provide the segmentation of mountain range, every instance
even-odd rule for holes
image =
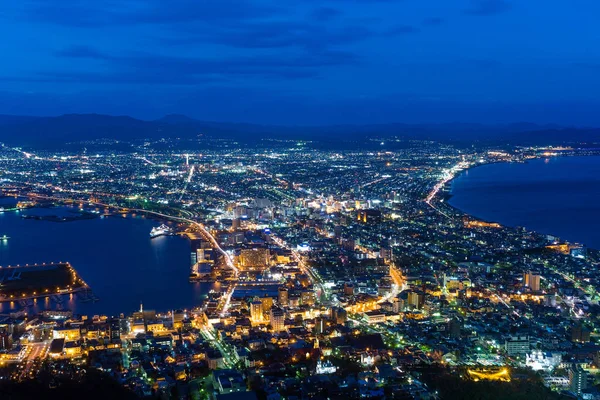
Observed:
[[[499,125],[489,125],[469,123],[423,124],[404,124],[400,123],[360,125],[302,126],[282,126],[201,121],[183,115],[171,114],[156,120],[142,120],[127,116],[115,116],[96,114],[67,114],[54,117],[39,117],[0,115],[0,142],[12,145],[38,147],[105,138],[126,141],[141,139],[156,139],[168,137],[186,139],[192,139],[200,136],[248,141],[271,138],[280,139],[308,140],[329,142],[334,141],[357,141],[372,138],[384,140],[391,137],[420,140],[427,140],[463,143],[495,143],[532,145],[537,144],[591,143],[600,142],[600,129],[594,128],[519,123]]]

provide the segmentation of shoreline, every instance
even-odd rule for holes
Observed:
[[[501,161],[478,164],[463,170],[458,173],[443,186],[442,189],[446,195],[444,196],[438,196],[446,206],[465,217],[472,218],[476,220],[488,223],[498,223],[502,228],[515,229],[521,229],[541,235],[549,235],[560,239],[560,242],[575,244],[580,244],[589,249],[594,250],[600,250],[581,242],[573,241],[553,233],[545,233],[536,229],[528,228],[527,226],[511,225],[495,220],[491,220],[488,218],[481,218],[474,214],[468,212],[454,205],[449,202],[454,195],[452,187],[456,179],[462,176],[469,171],[477,168],[497,164],[530,164],[530,161],[535,161],[542,160],[549,157],[540,156],[520,162]],[[600,154],[587,155],[575,154],[563,154],[561,155],[553,156],[550,158],[575,157],[598,157],[600,160]]]
[[[196,285],[188,281],[189,267],[189,255],[191,251],[190,239],[182,233],[188,225],[171,218],[154,214],[150,211],[142,210],[123,210],[117,207],[104,207],[92,204],[80,208],[60,200],[54,200],[54,207],[61,208],[65,207],[75,212],[75,216],[80,217],[79,211],[88,212],[100,209],[100,214],[89,215],[94,218],[78,218],[66,221],[52,221],[53,216],[46,216],[30,218],[21,218],[16,214],[11,214],[11,221],[29,220],[48,224],[60,222],[91,221],[92,227],[103,218],[113,220],[130,220],[126,224],[134,223],[134,219],[149,230],[135,231],[142,237],[142,241],[149,241],[155,240],[148,236],[151,228],[157,226],[161,223],[169,223],[179,234],[169,235],[165,238],[173,237],[182,243],[174,248],[177,252],[168,252],[181,261],[177,264],[181,266],[186,263],[179,280],[185,284],[173,287],[177,290],[189,294],[190,301],[181,302],[177,299],[187,296],[174,296],[173,305],[165,304],[163,309],[182,308],[192,308],[196,303],[192,300]],[[9,303],[14,303],[10,310],[28,310],[30,306],[18,305],[23,300],[27,301],[39,298],[50,298],[54,295],[59,295],[64,299],[70,295],[74,296],[75,305],[70,309],[75,313],[85,315],[90,315],[98,313],[113,315],[129,311],[129,307],[119,308],[112,307],[114,301],[110,301],[105,305],[103,300],[109,300],[109,295],[101,290],[105,285],[103,279],[94,278],[96,282],[90,281],[91,277],[83,270],[77,272],[82,274],[89,287],[80,289],[72,287],[69,291],[44,293],[40,291],[35,295],[30,292],[22,292],[28,295],[23,297],[20,292],[10,299],[10,292],[6,298],[0,298],[0,304],[3,304],[2,313],[13,312],[8,309]],[[31,263],[32,259],[25,253],[14,253],[15,257],[10,260],[12,266],[25,266],[27,262]],[[92,308],[82,300],[81,294],[85,294],[88,289],[101,298]],[[65,260],[68,256],[63,252],[59,252],[52,258]],[[69,231],[82,229],[86,230],[89,225],[85,224],[82,228],[65,228]],[[54,301],[47,310],[56,310]],[[38,301],[37,306],[43,308],[48,307]],[[35,262],[41,263],[45,260],[36,258]],[[18,238],[19,234],[10,234],[14,238]],[[128,296],[124,297],[124,303],[128,302]],[[68,260],[76,265],[76,260]],[[28,199],[30,196],[21,196]],[[8,268],[5,263],[4,269]],[[40,207],[46,209],[49,207]]]

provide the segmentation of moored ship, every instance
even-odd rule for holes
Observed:
[[[168,235],[172,234],[172,229],[164,224],[160,225],[162,226],[152,228],[151,232],[150,233],[150,237],[153,238],[165,235]]]

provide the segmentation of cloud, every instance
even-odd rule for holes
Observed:
[[[119,1],[109,0],[100,3],[92,1],[76,0],[63,0],[56,2],[41,0],[25,0],[25,6],[22,14],[23,18],[68,26],[85,27],[149,24],[171,24],[201,22],[214,25],[224,21],[239,21],[270,17],[275,14],[284,12],[284,8],[263,4],[257,1],[231,0],[207,1],[183,0],[172,1],[152,0],[123,0]]]
[[[470,9],[465,10],[465,14],[475,16],[490,16],[500,14],[506,12],[512,8],[512,4],[505,0],[474,0],[472,5]]]
[[[74,46],[55,53],[58,57],[74,59],[86,59],[108,61],[111,69],[107,72],[83,72],[79,71],[65,72],[47,71],[33,75],[28,81],[34,82],[54,79],[61,82],[106,83],[112,82],[117,84],[134,83],[177,84],[194,84],[247,77],[259,77],[269,79],[297,79],[318,78],[323,68],[336,66],[357,64],[360,60],[355,54],[348,51],[316,50],[300,55],[253,56],[216,58],[200,57],[184,57],[156,54],[139,53],[122,55],[110,55],[90,47]]]

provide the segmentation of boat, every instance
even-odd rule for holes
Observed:
[[[6,235],[1,236],[0,239],[1,240],[7,240],[11,238],[5,234]]]
[[[150,237],[153,238],[165,235],[169,235],[172,234],[172,229],[164,224],[163,224],[158,227],[153,227],[150,233]]]

